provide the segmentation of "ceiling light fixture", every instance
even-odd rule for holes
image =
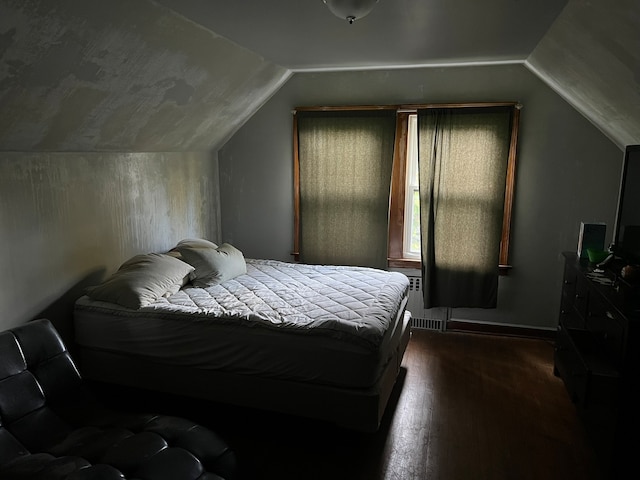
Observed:
[[[352,25],[356,19],[360,19],[369,14],[378,0],[323,0],[331,12],[338,17],[346,20]]]

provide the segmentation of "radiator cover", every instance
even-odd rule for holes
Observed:
[[[412,328],[442,331],[446,331],[446,324],[450,315],[450,309],[445,307],[439,307],[428,309],[424,309],[424,304],[422,288],[422,278],[419,276],[407,276],[409,280],[409,291],[407,308],[411,313],[412,318],[411,323]]]

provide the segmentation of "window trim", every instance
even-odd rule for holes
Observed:
[[[392,267],[398,267],[419,268],[421,262],[417,260],[404,258],[403,254],[404,230],[404,216],[406,196],[405,188],[406,182],[407,158],[408,116],[415,112],[408,110],[404,110],[397,113],[395,142],[391,184],[389,215],[388,254],[388,265]]]
[[[334,111],[397,110],[396,131],[389,206],[388,256],[387,261],[388,267],[405,268],[421,268],[421,260],[403,258],[405,192],[407,163],[406,152],[408,129],[408,116],[420,109],[447,108],[512,107],[511,135],[507,165],[502,233],[500,242],[499,271],[500,275],[506,275],[512,267],[509,262],[509,251],[511,235],[512,214],[515,185],[515,175],[521,104],[517,102],[478,102],[474,103],[457,103],[390,105],[332,106],[297,107],[292,111],[293,119],[294,231],[294,250],[292,254],[295,261],[299,261],[300,221],[300,167],[299,163],[297,111]]]
[[[500,247],[499,268],[501,274],[506,275],[512,267],[509,261],[509,256],[512,216],[515,186],[515,175],[517,156],[518,137],[519,133],[521,104],[515,104],[513,110],[512,114],[511,135],[505,185],[505,195],[502,233]]]
[[[300,257],[300,251],[299,247],[300,239],[300,175],[299,152],[298,125],[296,112],[294,109],[293,114],[293,156],[294,160],[293,171],[294,181],[293,183],[294,189],[294,250],[292,253],[295,261],[299,261]]]

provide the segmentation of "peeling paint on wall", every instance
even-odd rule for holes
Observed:
[[[288,76],[288,71],[149,0],[117,0],[106,2],[91,0],[26,1],[4,0],[0,3],[0,103],[3,113],[0,123],[0,151],[192,151],[213,149],[241,125]]]

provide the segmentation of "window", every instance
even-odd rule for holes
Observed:
[[[388,206],[393,157],[395,129],[395,112],[391,110],[356,111],[301,112],[296,116],[298,153],[297,174],[299,179],[297,201],[299,214],[298,233],[300,262],[316,264],[354,265],[383,268],[387,265]]]
[[[393,147],[393,162],[391,178],[390,195],[388,199],[388,236],[387,265],[394,267],[420,267],[420,220],[418,182],[418,166],[417,111],[424,108],[513,107],[511,142],[506,177],[502,234],[500,245],[500,273],[506,273],[510,267],[508,261],[512,203],[515,172],[515,165],[519,109],[515,103],[483,104],[430,105],[402,106],[338,107],[298,108],[295,112],[322,112],[393,111],[396,116],[395,136]],[[298,126],[298,116],[294,114],[294,200],[295,204],[294,233],[294,253],[296,260],[300,259],[301,218],[300,197],[300,170]]]
[[[389,236],[389,266],[420,268],[420,223],[419,196],[418,192],[417,114],[408,108],[398,111],[397,120],[394,166],[390,203]],[[507,166],[499,263],[500,273],[505,275],[511,267],[509,263],[509,246],[512,208],[515,177],[515,169],[517,138],[519,123],[519,106],[513,103],[501,104],[471,104],[438,106],[434,105],[428,108],[512,107],[513,111],[511,125],[511,141]]]

